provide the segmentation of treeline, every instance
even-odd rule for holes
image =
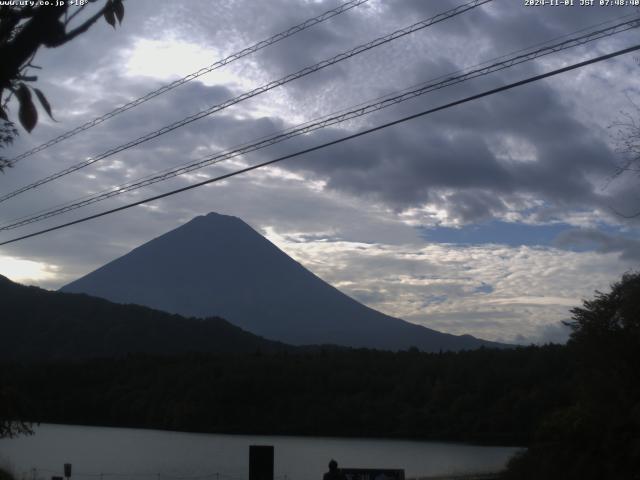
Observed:
[[[400,437],[505,444],[527,444],[535,426],[546,415],[570,404],[571,395],[568,386],[571,373],[566,347],[547,346],[499,350],[485,349],[455,353],[428,354],[416,351],[390,352],[367,350],[322,350],[312,353],[256,353],[249,355],[223,355],[195,354],[170,357],[135,355],[117,359],[100,359],[1,366],[6,379],[22,397],[32,421],[168,429],[199,432]]]
[[[136,305],[122,305],[86,295],[47,291],[39,288],[20,285],[0,276],[0,296],[2,303],[0,314],[0,339],[4,340],[0,353],[0,361],[42,361],[68,358],[75,359],[123,356],[130,352],[170,355],[178,355],[193,351],[216,353],[250,353],[256,350],[271,351],[294,348],[278,342],[270,341],[245,331],[220,318],[213,317],[205,319],[187,318]]]

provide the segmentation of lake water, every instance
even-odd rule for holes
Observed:
[[[447,443],[378,439],[355,439],[312,437],[201,434],[150,430],[58,425],[44,424],[37,428],[34,436],[0,440],[0,465],[10,467],[20,478],[48,480],[54,475],[62,475],[63,463],[73,463],[72,480],[246,480],[248,476],[248,457],[249,445],[273,445],[275,449],[275,476],[282,480],[321,480],[330,459],[335,458],[341,467],[378,468],[404,468],[407,477],[462,473],[495,471],[501,469],[518,448],[477,446]]]

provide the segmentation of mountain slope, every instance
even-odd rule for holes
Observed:
[[[130,353],[175,354],[194,352],[221,353],[252,353],[257,350],[266,351],[282,350],[289,347],[282,344],[266,340],[244,331],[220,318],[195,319],[182,317],[135,305],[122,305],[85,295],[46,291],[36,287],[28,287],[14,283],[0,275],[0,297],[2,301],[2,314],[0,318],[0,338],[4,340],[0,354],[1,360],[48,360],[60,358],[80,358],[121,356]]]
[[[137,303],[168,312],[197,317],[218,315],[241,327],[258,335],[296,345],[329,343],[339,345],[388,349],[403,349],[414,346],[426,351],[470,349],[482,346],[499,346],[467,335],[459,336],[444,334],[388,316],[362,305],[320,279],[292,259],[238,218],[211,213],[200,217],[141,246],[63,288],[65,292],[86,293],[122,303]]]

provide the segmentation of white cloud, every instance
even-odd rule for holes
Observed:
[[[31,285],[31,284],[46,285],[50,282],[57,280],[61,270],[58,266],[16,257],[0,256],[0,274],[15,282]]]
[[[496,245],[474,246],[460,246],[441,244],[419,246],[415,244],[403,245],[371,244],[323,239],[304,242],[292,241],[288,235],[269,229],[268,238],[321,277],[338,286],[346,293],[385,313],[443,331],[459,334],[468,333],[488,339],[520,342],[537,341],[542,328],[568,318],[570,308],[581,305],[582,299],[590,298],[595,290],[604,288],[627,270],[628,266],[614,255],[605,255],[589,252],[577,253],[550,248],[510,247]]]

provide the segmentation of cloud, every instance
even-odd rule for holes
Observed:
[[[331,190],[367,196],[397,211],[428,207],[445,211],[450,223],[470,223],[513,215],[533,197],[546,204],[561,205],[563,209],[588,208],[601,209],[605,200],[590,179],[610,173],[614,155],[608,145],[594,137],[557,92],[549,84],[539,84],[449,111],[312,156],[306,161],[293,161],[288,168],[322,178]],[[422,80],[463,65],[461,26],[469,27],[471,36],[481,36],[484,25],[497,27],[495,37],[482,36],[491,45],[500,45],[508,31],[526,41],[537,29],[517,30],[504,21],[517,18],[524,24],[521,8],[488,6],[435,26],[435,32],[453,40],[434,50],[435,33],[429,29],[342,65],[346,78],[335,71],[325,78],[313,76],[310,84],[293,84],[254,101],[239,110],[266,110],[273,113],[268,123],[284,125],[313,103],[308,114],[331,111],[347,99],[368,98],[359,92],[371,90],[370,97],[391,85],[406,84],[408,79]],[[357,8],[332,22],[326,22],[255,56],[254,72],[259,76],[249,75],[251,85],[296,69],[296,62],[308,64],[346,47],[345,30],[354,43],[372,37],[372,31],[384,32],[453,6],[454,1],[435,7],[406,4],[396,15],[380,14],[385,5]],[[198,4],[171,12],[163,8],[146,10],[153,13],[143,20],[142,9],[134,9],[131,21],[141,21],[142,33],[124,29],[109,48],[98,46],[96,56],[104,55],[92,86],[97,101],[89,113],[120,103],[125,91],[113,93],[113,85],[126,82],[127,89],[134,93],[156,85],[158,80],[131,79],[112,62],[139,43],[144,35],[169,39],[189,37],[194,44],[236,44],[237,38],[224,40],[219,31],[207,33],[197,19],[211,18],[211,11]],[[109,126],[108,135],[90,135],[73,149],[71,157],[80,159],[241,92],[233,78],[244,78],[234,63],[227,85],[207,87],[196,81],[152,102],[155,106],[134,117],[125,116]],[[248,140],[245,132],[261,132],[250,117],[236,123],[241,137],[228,131],[229,119],[219,116],[193,124],[167,139],[160,139],[132,153],[123,154],[123,160],[130,166],[163,154],[165,158],[198,147],[204,150]],[[241,15],[243,2],[237,2],[233,7],[217,13],[218,22],[224,21],[222,31],[244,37],[269,30]],[[536,15],[533,22],[539,31],[553,33],[569,26],[566,14],[560,23],[555,17]],[[299,13],[278,2],[287,15],[272,18],[269,28],[276,31],[295,22]],[[316,144],[343,134],[338,128],[312,136],[292,146]],[[440,103],[469,91],[465,86],[430,95],[431,102]],[[492,87],[510,72],[472,82],[479,87]],[[381,121],[415,109],[408,105],[376,117]],[[307,16],[327,8],[327,2],[309,5]],[[530,161],[517,161],[524,144],[529,149]],[[126,173],[134,178],[140,169],[131,167]],[[420,55],[421,59],[406,73],[407,66]],[[109,31],[97,31],[97,37],[104,40]],[[171,161],[155,160],[152,169]],[[58,76],[61,66],[47,65]],[[424,49],[437,52],[425,60]],[[59,162],[49,156],[48,164],[58,166]],[[277,111],[266,105],[275,100]],[[388,66],[383,70],[376,68],[382,63]],[[580,22],[588,18],[580,12]],[[167,28],[161,34],[157,25]],[[535,70],[525,66],[525,73]]]
[[[542,344],[552,343],[559,344],[565,344],[569,338],[571,331],[570,327],[565,322],[558,322],[560,323],[546,325],[542,327],[538,339],[533,343]]]
[[[513,246],[528,245],[553,245],[553,241],[561,232],[573,228],[568,224],[561,223],[548,225],[529,224],[520,222],[510,222],[494,221],[485,223],[473,224],[456,228],[452,227],[435,226],[421,229],[422,234],[426,240],[441,243],[470,244],[500,244]]]
[[[526,95],[512,95],[476,103],[463,112],[449,112],[376,134],[344,146],[312,155],[308,161],[292,164],[291,168],[320,176],[330,189],[371,197],[400,211],[427,206],[444,209],[451,221],[463,224],[502,218],[525,205],[532,197],[546,204],[562,205],[564,209],[604,209],[609,199],[602,196],[591,178],[601,178],[612,170],[613,153],[607,145],[590,137],[583,125],[560,106],[557,98],[546,86],[530,87]],[[493,148],[500,136],[514,138],[535,146],[535,160],[524,162],[504,161]],[[561,138],[555,133],[560,129],[564,132]]]
[[[469,333],[485,338],[520,343],[541,343],[552,334],[544,329],[566,319],[571,308],[580,305],[582,298],[588,298],[598,289],[625,271],[627,262],[618,260],[611,254],[565,251],[547,247],[480,245],[475,246],[427,244],[388,245],[377,243],[372,245],[338,240],[311,241],[304,244],[292,241],[281,232],[270,231],[268,237],[288,253],[320,276],[354,297],[383,312],[435,329],[458,334]]]
[[[572,229],[561,233],[556,240],[557,245],[563,247],[570,247],[594,250],[603,253],[619,253],[621,260],[636,263],[640,262],[640,240],[619,235],[613,235],[600,231],[592,229]]]
[[[11,257],[0,257],[0,272],[6,272],[10,275],[10,279],[15,282],[29,285],[34,284],[46,284],[48,281],[55,280],[57,268],[54,266],[19,258]]]

